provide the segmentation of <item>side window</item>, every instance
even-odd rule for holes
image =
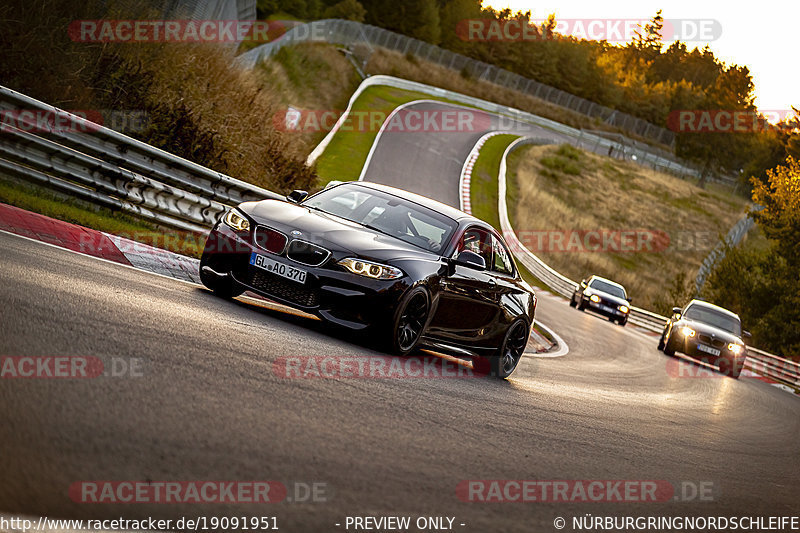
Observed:
[[[507,274],[513,274],[514,269],[513,267],[513,263],[507,250],[500,240],[492,236],[493,261],[491,269],[496,272]]]
[[[492,265],[492,239],[490,234],[486,231],[480,228],[469,228],[464,233],[461,239],[454,255],[458,255],[462,251],[466,250],[471,251],[483,257],[487,267],[490,269]]]

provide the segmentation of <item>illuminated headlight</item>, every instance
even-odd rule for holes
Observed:
[[[353,258],[345,258],[337,263],[353,273],[375,279],[397,279],[404,275],[402,271],[395,267]]]
[[[728,350],[729,350],[736,355],[739,355],[742,351],[743,347],[740,345],[733,343],[729,343],[728,346]]]
[[[223,219],[224,223],[232,228],[237,231],[249,231],[250,227],[249,221],[238,213],[237,211],[232,209],[227,213]]]
[[[624,305],[622,305],[618,307],[619,311],[620,311],[623,313],[628,313],[629,311],[629,307]]]
[[[592,302],[599,303],[600,301],[600,300],[599,296],[595,295],[591,295],[590,299]]]
[[[686,337],[694,337],[696,332],[691,328],[687,326],[685,326],[681,328],[681,330],[682,334]]]

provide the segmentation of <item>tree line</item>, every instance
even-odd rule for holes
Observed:
[[[704,180],[713,173],[739,177],[747,190],[750,176],[766,181],[766,171],[782,163],[788,155],[800,158],[800,138],[796,111],[776,126],[759,117],[755,104],[753,79],[747,66],[728,65],[715,56],[709,47],[689,49],[683,41],[665,43],[662,36],[664,21],[660,11],[639,28],[632,40],[622,43],[577,38],[557,33],[558,21],[554,15],[523,13],[482,7],[480,0],[407,0],[400,2],[385,0],[258,0],[260,18],[285,14],[302,19],[342,18],[364,22],[428,42],[552,86],[594,102],[632,115],[676,132],[675,154],[701,165]],[[513,23],[527,28],[530,38],[514,40],[502,39],[471,39],[463,31],[468,20],[494,21],[499,25]],[[739,119],[742,127],[723,129]]]

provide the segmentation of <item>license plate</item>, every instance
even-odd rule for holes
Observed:
[[[713,348],[702,344],[698,344],[697,347],[698,350],[712,355],[717,356],[721,353],[719,349]]]
[[[306,280],[307,272],[303,270],[255,253],[251,254],[250,264],[256,267],[267,271],[293,281],[303,284]]]
[[[605,305],[599,305],[600,309],[606,312],[614,313],[615,309]]]

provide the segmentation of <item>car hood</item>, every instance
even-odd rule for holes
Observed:
[[[335,256],[354,255],[378,261],[386,261],[411,258],[432,260],[439,259],[437,255],[395,238],[369,229],[359,224],[299,205],[277,200],[265,200],[257,202],[245,202],[238,207],[257,223],[269,226],[286,234],[290,239],[294,237],[318,244],[331,250]],[[292,234],[293,231],[300,231],[301,235]]]
[[[714,337],[727,343],[731,343],[744,344],[741,338],[732,333],[705,323],[687,319],[682,319],[680,326],[689,326],[699,334],[705,334]]]
[[[617,305],[621,305],[630,306],[629,302],[623,298],[612,295],[592,288],[588,288],[585,292],[588,296],[595,294],[607,301],[609,301]]]

